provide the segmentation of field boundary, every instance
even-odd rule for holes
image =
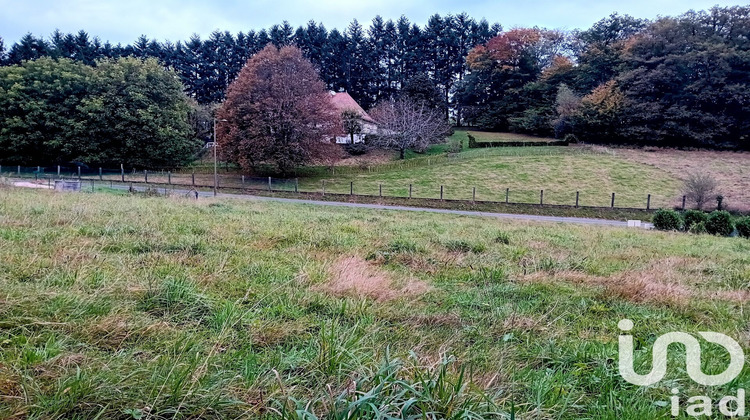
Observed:
[[[380,194],[363,194],[354,192],[354,183],[350,182],[350,193],[327,192],[324,183],[321,190],[301,190],[296,179],[281,179],[269,177],[243,177],[240,182],[232,178],[234,185],[219,184],[215,191],[236,192],[242,194],[263,195],[286,194],[296,197],[307,197],[307,199],[331,199],[342,201],[362,199],[369,200],[397,200],[403,203],[417,202],[434,208],[464,208],[478,206],[495,207],[493,206],[514,207],[530,209],[560,209],[568,211],[590,210],[601,212],[642,212],[649,215],[657,209],[650,206],[650,194],[646,200],[646,207],[619,207],[615,205],[615,195],[612,196],[611,206],[597,206],[549,203],[543,201],[543,190],[540,191],[540,201],[535,203],[510,201],[510,189],[505,190],[505,200],[495,200],[459,199],[443,197],[441,187],[441,198],[417,196],[405,196],[383,195],[381,187]],[[214,185],[197,182],[194,175],[190,183],[179,182],[180,178],[174,177],[170,174],[144,172],[141,179],[128,178],[125,173],[113,177],[112,174],[84,175],[77,177],[60,177],[27,173],[13,174],[5,174],[21,180],[33,179],[51,188],[56,180],[64,179],[81,181],[81,190],[95,190],[96,186],[145,186],[146,188],[163,189],[165,193],[182,187],[188,191],[197,191],[214,190]],[[166,183],[154,180],[155,176],[165,178]],[[152,180],[147,179],[151,174]]]

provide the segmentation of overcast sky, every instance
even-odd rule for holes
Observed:
[[[708,0],[521,0],[468,0],[458,1],[436,0],[257,0],[253,1],[225,0],[203,1],[188,0],[0,0],[0,35],[8,46],[28,32],[46,37],[56,28],[64,32],[76,32],[81,29],[105,41],[128,44],[144,33],[150,38],[174,41],[188,39],[194,32],[204,37],[216,29],[234,32],[261,29],[286,20],[296,27],[312,19],[325,24],[327,28],[345,28],[352,19],[357,19],[366,27],[375,15],[396,19],[402,15],[421,25],[434,13],[445,14],[465,11],[478,20],[484,16],[490,23],[499,22],[506,28],[517,26],[536,26],[567,29],[584,28],[615,11],[643,18],[653,18],[659,15],[678,15],[690,9],[701,10],[717,4],[723,6],[739,4],[735,2]]]

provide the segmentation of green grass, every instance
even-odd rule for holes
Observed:
[[[635,320],[639,359],[650,359],[650,345],[657,335],[672,331],[720,331],[740,340],[744,347],[749,314],[724,294],[747,290],[750,277],[750,240],[584,226],[507,222],[485,218],[270,203],[62,193],[0,188],[0,418],[311,418],[374,418],[380,415],[449,418],[495,418],[638,419],[668,416],[670,389],[677,385],[683,395],[726,395],[750,382],[747,370],[731,386],[704,388],[694,385],[679,368],[670,371],[668,380],[646,390],[625,383],[617,374],[617,322],[625,317]],[[397,293],[384,300],[351,292],[339,294],[329,287],[342,257],[357,258]],[[706,348],[709,372],[721,370],[722,351]],[[669,366],[680,366],[676,348]],[[424,286],[413,289],[400,289],[415,282]]]
[[[447,140],[462,141],[463,147],[468,147],[468,133],[474,136],[477,142],[515,142],[520,141],[529,142],[554,141],[555,139],[551,138],[539,137],[528,135],[515,133],[501,132],[493,132],[459,129],[455,129],[454,134]]]
[[[396,167],[386,170],[326,177],[326,190],[332,192],[349,193],[350,182],[354,182],[354,193],[379,195],[379,186],[383,185],[383,195],[407,197],[411,183],[413,197],[439,198],[441,184],[444,188],[444,198],[470,200],[476,187],[476,200],[504,201],[507,187],[511,203],[540,203],[540,191],[544,189],[544,202],[550,204],[575,205],[576,191],[580,192],[579,204],[583,206],[595,206],[610,207],[611,193],[615,193],[615,205],[619,207],[645,208],[648,194],[652,195],[651,208],[672,206],[677,202],[681,183],[668,173],[651,166],[631,162],[613,155],[590,152],[577,148],[555,147],[524,147],[519,148],[475,149],[461,153],[460,158],[449,162],[411,167],[407,163],[403,169]],[[300,179],[300,188],[311,191],[322,189],[321,177]]]

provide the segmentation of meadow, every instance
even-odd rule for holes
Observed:
[[[580,205],[610,207],[611,194],[615,192],[615,206],[620,207],[646,208],[648,194],[652,195],[651,208],[668,207],[679,204],[682,182],[673,175],[657,167],[624,159],[611,153],[578,147],[513,147],[509,148],[473,149],[460,153],[460,159],[428,165],[396,167],[386,170],[361,171],[356,173],[300,178],[300,185],[303,190],[320,190],[324,179],[327,192],[349,193],[353,181],[355,194],[379,195],[382,184],[383,195],[407,197],[411,183],[413,197],[439,198],[442,184],[445,199],[471,200],[476,187],[476,200],[505,201],[506,189],[509,189],[509,202],[540,203],[541,190],[544,190],[544,203],[553,204],[574,205],[577,191]]]
[[[670,389],[679,387],[681,396],[703,394],[718,397],[750,385],[747,367],[737,380],[724,387],[701,388],[689,380],[682,369],[670,370],[667,380],[645,389],[625,383],[617,373],[617,322],[625,317],[634,320],[639,371],[646,370],[655,336],[671,331],[718,331],[737,339],[746,350],[750,344],[747,313],[750,240],[587,226],[511,222],[485,218],[224,200],[200,200],[103,193],[59,194],[0,187],[0,418],[88,419],[237,418],[417,418],[642,419],[668,416]],[[705,357],[708,372],[721,371],[722,351],[708,346]],[[679,366],[679,351],[670,352],[670,366]]]
[[[468,134],[472,134],[478,143],[485,142],[526,142],[555,141],[555,138],[547,138],[517,133],[503,132],[495,132],[460,129],[455,129],[453,134],[448,139],[448,141],[462,141],[465,148],[468,147]]]

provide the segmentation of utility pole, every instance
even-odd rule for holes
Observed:
[[[217,196],[218,184],[217,158],[217,150],[218,146],[217,137],[217,122],[227,122],[227,120],[225,119],[218,120],[214,117],[213,126],[213,137],[214,159],[214,196]]]
[[[218,148],[216,135],[217,129],[217,120],[218,119],[214,118],[213,131],[214,167],[214,189],[213,187],[214,196],[217,196],[218,181],[217,164],[217,148]]]

